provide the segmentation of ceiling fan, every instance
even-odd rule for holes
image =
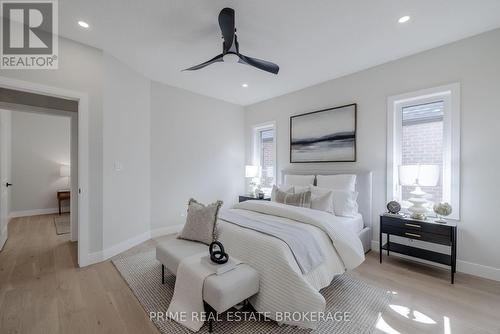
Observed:
[[[222,37],[224,40],[222,53],[211,59],[203,63],[183,70],[184,71],[189,71],[198,70],[217,62],[236,62],[252,66],[257,68],[277,75],[279,71],[279,66],[271,62],[243,55],[239,51],[239,46],[236,34],[235,23],[235,11],[231,8],[225,8],[221,10],[218,19],[220,28],[222,33]]]

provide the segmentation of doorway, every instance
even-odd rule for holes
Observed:
[[[0,108],[14,112],[27,109],[34,113],[45,113],[70,117],[71,121],[71,149],[70,168],[71,181],[69,185],[71,196],[70,204],[71,220],[71,228],[70,233],[72,241],[78,241],[78,263],[80,267],[90,264],[88,242],[88,219],[89,215],[88,194],[89,175],[88,164],[88,94],[2,77],[0,77]],[[0,220],[4,214],[10,210],[8,182],[3,182],[4,177],[10,177],[8,167],[5,167],[5,175],[0,175],[2,180],[1,188],[4,199],[0,199]],[[0,227],[0,242],[4,239],[8,240],[8,231]],[[8,152],[0,154],[8,166]],[[3,130],[0,136],[4,133],[8,135],[8,130]],[[69,105],[74,109],[68,110]]]
[[[71,162],[71,112],[63,112],[48,110],[33,111],[28,108],[20,110],[1,110],[5,114],[10,114],[10,140],[10,159],[6,159],[11,166],[7,166],[10,176],[6,181],[11,185],[5,189],[8,193],[9,203],[9,218],[15,218],[24,217],[23,221],[28,223],[42,215],[50,215],[42,218],[52,221],[49,231],[55,228],[54,234],[76,241],[76,236],[71,237],[71,220],[77,224],[77,216],[71,217],[73,213],[70,209],[71,185],[71,178],[76,176],[70,174]],[[30,220],[26,217],[35,217]]]

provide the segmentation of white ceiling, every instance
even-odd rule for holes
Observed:
[[[61,35],[104,50],[151,79],[238,104],[247,105],[277,96],[460,39],[500,27],[500,0],[490,0],[276,0],[227,1],[219,0],[60,0],[59,5],[60,31]],[[222,52],[222,41],[217,19],[219,11],[227,6],[236,10],[236,24],[241,53],[280,64],[280,73],[276,76],[241,64],[217,63],[199,71],[183,72],[179,70],[205,61]],[[77,26],[77,20],[85,20],[91,25],[88,31]],[[404,15],[411,15],[411,20],[405,24],[398,24],[397,19]],[[241,83],[249,83],[249,88],[242,88]]]

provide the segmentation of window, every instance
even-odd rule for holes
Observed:
[[[402,115],[401,165],[411,165],[426,164],[437,165],[440,171],[443,167],[443,124],[444,100],[436,100],[438,101],[421,104],[413,104],[401,107]],[[430,195],[430,199],[435,202],[441,202],[443,199],[443,181],[441,177],[436,186],[432,186],[422,187],[422,190]],[[411,197],[410,192],[415,188],[410,186],[402,186],[401,193],[401,201],[407,206],[407,200]]]
[[[257,126],[254,127],[254,153],[253,164],[259,166],[259,176],[260,184],[263,190],[270,193],[270,191],[275,183],[276,171],[276,157],[275,122]]]
[[[400,166],[411,165],[432,165],[439,170],[439,178],[435,186],[421,186],[422,190],[427,193],[429,215],[432,215],[432,203],[444,201],[452,204],[453,212],[448,218],[459,219],[460,163],[460,127],[459,84],[445,86],[389,98],[388,105],[388,115],[387,182],[387,200],[397,200],[402,204],[403,210],[411,205],[408,200],[411,196],[410,192],[416,187],[405,185],[400,185],[399,174]]]

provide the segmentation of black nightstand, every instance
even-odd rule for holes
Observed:
[[[450,266],[451,270],[451,284],[454,284],[454,275],[456,271],[457,230],[457,225],[451,221],[445,224],[437,223],[430,219],[423,221],[403,217],[380,215],[380,231],[379,235],[380,249],[380,263],[382,263],[382,251],[386,250],[388,256],[390,252],[402,254]],[[394,235],[411,239],[424,241],[432,243],[450,246],[450,255],[410,246],[390,241],[390,235]],[[384,232],[387,236],[387,243],[382,244],[382,235]]]
[[[252,195],[240,195],[239,198],[239,202],[243,202],[249,200],[261,200],[270,201],[270,198],[268,197],[262,198],[264,199],[259,199],[259,198]]]

